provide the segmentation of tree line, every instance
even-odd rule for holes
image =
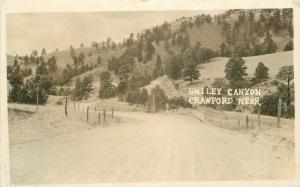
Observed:
[[[266,115],[277,116],[277,111],[278,101],[280,97],[283,102],[283,109],[282,116],[287,118],[294,117],[294,72],[293,65],[288,66],[284,66],[277,72],[276,79],[269,83],[265,82],[270,78],[268,73],[269,69],[261,62],[259,62],[255,70],[254,77],[249,78],[247,72],[246,74],[247,67],[244,60],[238,56],[232,56],[228,61],[225,67],[225,79],[220,79],[222,78],[215,79],[212,85],[213,87],[226,88],[222,90],[226,90],[228,88],[236,89],[237,88],[244,88],[253,86],[257,86],[261,87],[263,83],[270,84],[266,86],[275,86],[277,90],[273,93],[269,93],[261,97],[261,113]],[[236,98],[234,98],[234,103],[231,105],[222,106],[224,107],[221,109],[229,110],[233,110],[237,108]],[[253,112],[256,113],[258,112],[258,106],[255,106]],[[212,105],[211,107],[217,107]],[[226,92],[222,93],[225,95]]]

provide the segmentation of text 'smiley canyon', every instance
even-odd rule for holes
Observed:
[[[199,104],[203,105],[210,104],[219,104],[221,105],[232,104],[235,102],[239,105],[261,105],[260,101],[261,89],[259,88],[240,88],[236,89],[228,88],[230,89],[220,88],[189,88],[188,91],[189,96],[188,101],[190,103],[194,105]]]

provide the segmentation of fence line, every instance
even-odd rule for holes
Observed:
[[[102,126],[108,126],[110,121],[113,120],[116,116],[115,114],[120,111],[132,112],[135,111],[142,111],[146,112],[146,106],[131,105],[124,103],[120,103],[106,102],[100,101],[97,103],[92,104],[84,103],[71,103],[66,97],[65,104],[65,116],[73,120],[81,121],[91,125]],[[231,119],[236,126],[237,126],[238,130],[248,130],[257,128],[261,128],[263,126],[261,122],[261,110],[259,105],[257,117],[254,117],[257,115],[252,115],[246,114],[240,115]],[[201,121],[206,121],[203,112],[194,109],[188,108],[180,108],[176,109],[167,109],[167,113],[175,114],[180,115],[186,115],[197,118]],[[279,99],[278,110],[277,127],[280,127],[281,107],[282,103]],[[226,121],[228,117],[224,116]]]

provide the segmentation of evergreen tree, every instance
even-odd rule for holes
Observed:
[[[147,44],[145,48],[145,60],[147,61],[151,59],[153,54],[154,54],[155,50],[154,46],[152,44],[151,40],[149,40],[148,39]]]
[[[264,52],[268,54],[276,52],[277,47],[272,38],[270,32],[267,32],[264,39],[263,44],[263,48]]]
[[[84,64],[85,57],[84,53],[81,52],[78,57],[78,63],[80,64]]]
[[[283,50],[285,51],[289,51],[293,50],[293,41],[289,41],[285,46]]]
[[[170,58],[172,59],[167,63],[166,67],[165,72],[168,76],[169,77],[174,80],[176,80],[180,78],[181,76],[182,65],[182,61],[180,56],[175,56]]]
[[[102,99],[108,99],[112,97],[116,96],[117,92],[116,88],[114,88],[116,87],[112,85],[111,82],[101,82],[100,84],[99,97]]]
[[[269,73],[268,75],[269,68],[266,66],[261,62],[260,61],[257,67],[256,68],[254,76],[255,74],[255,82],[261,83],[263,81],[269,78]]]
[[[107,99],[116,96],[117,92],[117,89],[113,86],[111,82],[110,73],[107,71],[100,73],[100,84],[99,97],[102,99]]]
[[[51,56],[53,57],[49,58],[47,63],[48,67],[50,73],[56,72],[58,68],[57,66],[56,57],[55,56]]]
[[[195,80],[199,79],[200,74],[198,70],[197,69],[196,63],[194,61],[190,60],[186,65],[186,66],[183,73],[185,81],[190,81],[190,83],[193,83],[193,80]]]
[[[153,71],[153,79],[155,79],[163,75],[163,69],[160,56],[158,54],[157,56],[156,63],[155,67]]]
[[[75,83],[75,87],[71,95],[72,100],[80,100],[81,98],[82,93],[81,88],[82,85],[81,80],[80,78],[77,78]]]
[[[118,93],[122,96],[125,95],[125,94],[128,90],[128,81],[126,80],[122,80],[118,85],[117,89]]]
[[[9,93],[9,102],[20,102],[20,93],[22,89],[23,81],[23,77],[21,73],[21,69],[17,61],[15,59],[12,72],[8,74],[8,80],[11,86],[11,89]]]
[[[74,50],[73,46],[70,46],[70,55],[73,59],[74,56],[76,56],[75,50]]]
[[[47,75],[48,75],[48,69],[46,64],[44,60],[42,60],[40,64],[37,66],[36,71],[36,75],[40,76]]]
[[[220,55],[223,57],[229,57],[231,54],[231,52],[229,48],[225,43],[226,42],[222,42],[220,46]]]
[[[47,49],[43,48],[41,54],[42,56],[46,55],[46,50]]]
[[[101,56],[98,56],[97,59],[97,65],[100,65],[102,61],[102,60]]]
[[[245,76],[247,75],[246,71],[247,67],[245,65],[245,61],[240,57],[236,56],[232,56],[228,61],[226,65],[225,66],[226,79],[230,81],[232,83],[237,83],[244,80]]]
[[[109,71],[113,71],[116,75],[118,73],[120,66],[120,64],[118,60],[113,56],[112,58],[108,60],[107,70],[108,69]]]
[[[82,91],[82,94],[83,98],[87,99],[89,97],[89,93],[93,90],[92,86],[93,88],[93,79],[92,75],[88,75],[90,76],[85,76],[82,81],[82,87],[81,85],[82,89],[81,87]]]
[[[277,79],[281,81],[283,86],[286,88],[287,96],[286,100],[287,104],[287,106],[289,106],[292,99],[291,100],[292,90],[292,82],[294,79],[294,70],[293,65],[289,66],[285,66],[281,68],[276,76],[276,80]]]

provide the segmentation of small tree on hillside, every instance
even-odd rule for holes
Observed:
[[[23,81],[23,77],[21,73],[21,69],[16,59],[14,62],[14,67],[13,65],[12,69],[8,75],[8,80],[12,88],[11,89],[9,93],[9,102],[19,102],[20,98],[20,92],[22,88]]]
[[[43,48],[41,54],[42,56],[46,55],[46,50],[47,49]]]
[[[145,52],[145,61],[151,60],[152,56],[153,55],[155,51],[155,47],[152,45],[152,41],[150,40],[148,40],[144,50]]]
[[[289,41],[291,42],[288,42],[285,46],[283,50],[285,51],[289,51],[293,50],[293,41]]]
[[[292,88],[292,84],[291,84],[294,78],[294,72],[293,65],[289,65],[291,66],[285,66],[281,68],[276,76],[277,79],[281,81],[282,85],[284,86],[287,93],[287,99],[286,97],[287,106],[289,106],[291,101],[291,97],[292,93],[291,94]]]
[[[182,61],[180,56],[175,56],[167,63],[166,67],[165,72],[168,76],[169,77],[174,80],[176,80],[180,78],[181,76],[182,65]]]
[[[111,83],[110,73],[107,71],[100,73],[100,84],[99,97],[103,99],[106,99],[116,96],[117,91],[115,87]]]
[[[152,73],[154,79],[155,79],[163,75],[163,69],[160,56],[158,54],[157,56],[156,63],[155,67],[153,71],[153,75]]]
[[[247,67],[245,65],[245,61],[240,57],[232,56],[228,61],[226,65],[225,66],[226,79],[230,81],[232,85],[236,85],[236,87],[239,83],[239,82],[243,81],[246,75],[247,75],[246,71]]]
[[[195,62],[191,60],[186,64],[186,65],[183,73],[185,81],[190,81],[191,85],[193,82],[193,80],[198,80],[200,76],[200,74],[198,70],[197,71],[197,66]]]
[[[44,60],[42,60],[42,62],[37,66],[36,71],[36,75],[42,76],[43,75],[48,75],[48,69],[46,64]]]
[[[81,97],[81,84],[82,86],[81,79],[79,78],[77,78],[75,83],[75,87],[73,91],[72,90],[71,99],[74,100],[79,100],[81,99],[80,95]]]
[[[70,46],[70,55],[73,59],[74,56],[76,56],[75,50],[74,50],[73,46]]]
[[[125,94],[128,90],[128,80],[122,80],[118,85],[117,90],[120,96],[124,96]]]
[[[268,74],[269,68],[266,66],[261,62],[260,62],[256,68],[255,72],[254,76],[255,74],[255,83],[258,83],[256,82],[261,83],[263,81],[268,79],[269,77],[269,72]]]
[[[97,59],[97,65],[100,65],[102,61],[102,60],[101,56],[98,56]]]
[[[266,54],[267,52],[267,54],[276,52],[277,47],[274,41],[273,40],[271,35],[270,32],[267,32],[264,39],[263,44],[263,49]]]
[[[92,86],[93,88],[93,76],[91,75],[84,77],[82,81],[82,88],[83,92],[83,96],[86,100],[89,96],[89,93],[93,90]]]
[[[52,57],[48,59],[47,63],[48,67],[50,73],[56,72],[58,68],[57,65],[56,58],[57,57],[53,56]]]

